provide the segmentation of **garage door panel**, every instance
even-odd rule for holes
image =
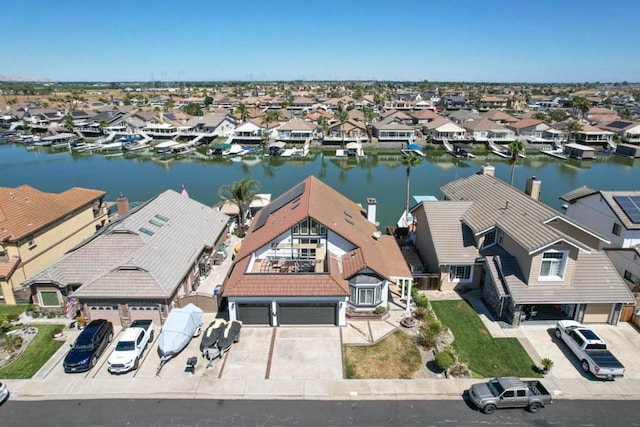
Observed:
[[[237,318],[245,324],[260,325],[270,325],[271,319],[270,310],[270,303],[264,304],[237,304]]]
[[[612,304],[588,304],[586,307],[584,316],[583,323],[607,323],[613,308]]]
[[[158,306],[133,306],[129,306],[129,317],[131,322],[138,320],[153,320],[156,325],[161,325],[160,311]]]
[[[301,304],[285,303],[280,303],[278,306],[278,320],[280,325],[306,325],[315,324],[336,325],[336,303]]]
[[[105,320],[111,321],[114,327],[121,326],[120,313],[119,314],[118,304],[112,305],[89,305],[89,320],[105,319]]]

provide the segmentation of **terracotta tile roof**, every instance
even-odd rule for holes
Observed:
[[[19,240],[81,208],[91,204],[105,195],[104,191],[79,188],[73,188],[58,194],[43,192],[27,185],[23,185],[15,188],[0,187],[0,239]]]
[[[529,127],[536,126],[544,122],[541,120],[536,119],[532,118],[526,118],[514,123],[509,124],[508,127],[510,128],[521,129]]]
[[[20,263],[20,257],[10,257],[4,256],[0,258],[0,279],[6,279],[10,277],[15,269]]]
[[[276,199],[258,213],[252,224],[223,287],[222,294],[226,296],[291,295],[348,295],[348,283],[344,281],[361,269],[367,267],[382,277],[389,279],[393,277],[412,277],[409,269],[393,237],[387,236],[373,237],[378,228],[365,217],[365,212],[361,207],[312,175]],[[335,254],[329,253],[330,265],[329,274],[312,273],[308,274],[291,274],[245,273],[250,260],[254,253],[307,217],[312,218],[353,245],[353,249],[342,256],[338,262]],[[293,197],[299,186],[304,186],[300,197]],[[280,208],[272,211],[268,206]]]
[[[427,109],[421,109],[423,110],[419,110],[412,113],[411,116],[412,117],[419,120],[434,120],[444,117],[439,114],[431,110]]]

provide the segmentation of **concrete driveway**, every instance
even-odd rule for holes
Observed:
[[[577,358],[565,344],[554,336],[554,326],[530,325],[532,326],[521,326],[519,329],[541,358],[547,357],[554,361],[554,365],[548,377],[563,379],[583,379],[596,380],[589,374],[584,373]],[[629,323],[623,322],[616,326],[608,325],[588,325],[607,342],[609,349],[620,361],[625,367],[625,379],[640,379],[640,368],[637,363],[637,355],[640,350],[640,333]]]

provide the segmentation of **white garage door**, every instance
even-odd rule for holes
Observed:
[[[104,319],[112,322],[114,327],[121,326],[120,316],[117,304],[109,305],[104,304],[102,305],[94,304],[96,305],[88,305],[89,311],[89,320]]]
[[[132,322],[136,320],[153,320],[157,326],[161,326],[160,310],[158,305],[129,305],[129,317]]]
[[[610,315],[613,309],[613,304],[588,304],[586,307],[584,316],[583,323],[608,323]]]

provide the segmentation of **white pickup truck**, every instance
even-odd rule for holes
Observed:
[[[139,362],[147,345],[153,341],[154,333],[154,322],[151,320],[136,320],[123,332],[122,336],[118,341],[114,349],[107,362],[108,371],[113,374],[125,373],[138,368]]]
[[[565,343],[578,358],[584,372],[590,372],[597,378],[612,380],[616,377],[620,377],[624,375],[625,368],[612,353],[608,350],[605,342],[592,330],[576,321],[566,320],[558,322],[555,331],[555,335]]]

